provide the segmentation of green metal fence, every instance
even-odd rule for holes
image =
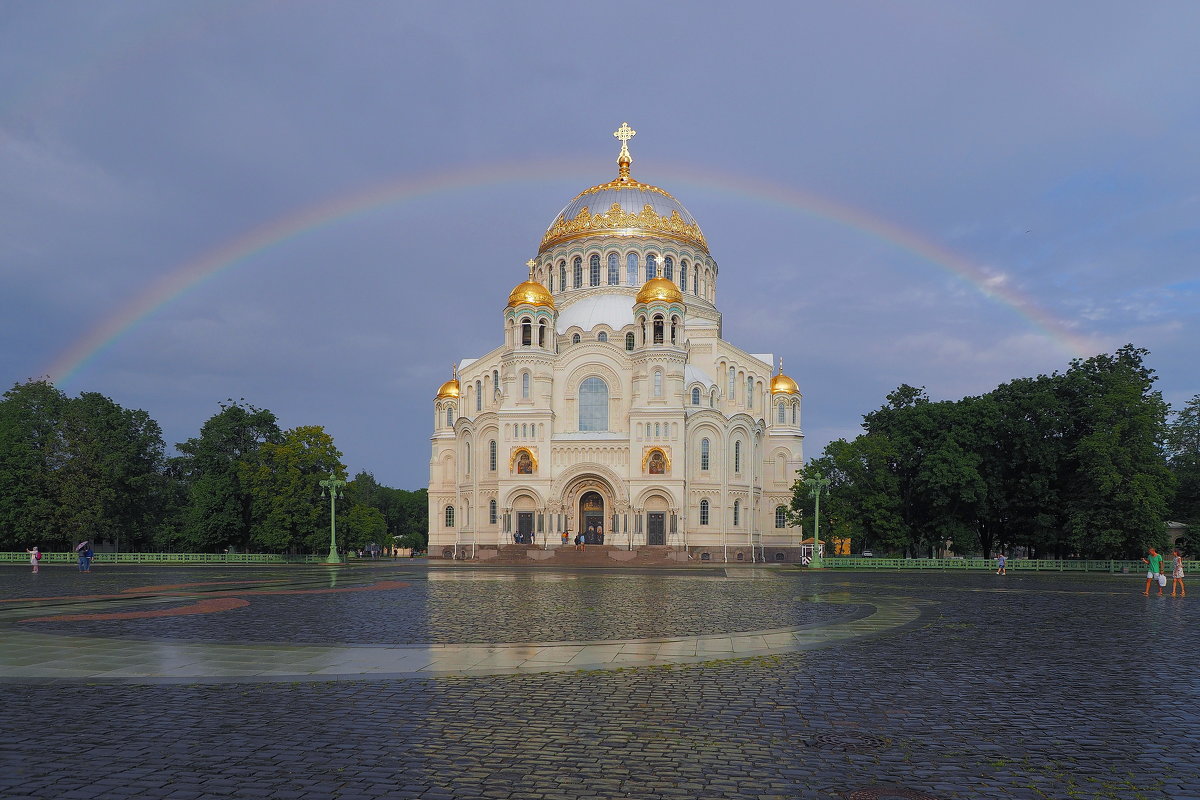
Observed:
[[[825,567],[838,569],[935,570],[997,570],[995,559],[973,558],[874,558],[852,557],[827,557],[822,560]],[[1147,566],[1139,560],[1056,559],[1010,559],[1006,562],[1006,569],[1011,571],[1143,573]],[[1184,561],[1184,571],[1189,574],[1200,568],[1200,561]],[[1164,569],[1169,569],[1169,562],[1164,558]]]
[[[169,564],[278,564],[321,563],[326,560],[326,555],[298,555],[294,556],[258,553],[207,554],[203,553],[96,553],[92,563],[99,564],[125,564],[146,563]],[[43,552],[40,564],[77,563],[77,554],[72,552]],[[0,552],[0,563],[29,563],[30,554],[23,552]]]

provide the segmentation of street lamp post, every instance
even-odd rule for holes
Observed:
[[[330,497],[331,507],[331,530],[330,549],[325,564],[341,564],[341,559],[336,548],[336,501],[339,496],[343,496],[342,488],[347,482],[337,479],[335,475],[331,475],[329,479],[320,481],[319,484]]]
[[[819,472],[815,472],[809,477],[804,479],[804,483],[810,486],[814,492],[815,498],[814,543],[813,556],[810,564],[811,568],[822,568],[823,564],[819,534],[820,512],[820,496],[830,483],[829,479],[821,476]]]

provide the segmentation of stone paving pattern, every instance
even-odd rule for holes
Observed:
[[[662,581],[698,586],[699,603],[717,608],[745,587],[793,599],[847,593],[854,598],[903,597],[929,602],[920,623],[892,633],[805,652],[674,666],[457,678],[184,685],[11,682],[0,684],[0,796],[48,798],[482,798],[848,798],[855,789],[878,788],[877,797],[988,798],[1200,798],[1197,652],[1195,599],[1142,597],[1138,576],[806,573],[730,569],[731,577],[620,576],[646,592],[638,604],[594,613],[671,617],[659,602]],[[456,580],[472,604],[487,606],[516,585],[535,591],[595,575],[546,582],[512,570],[495,579]],[[104,589],[173,582],[143,568]],[[2,572],[4,594],[28,597],[26,576]],[[420,569],[361,575],[423,581]],[[146,621],[150,624],[204,619],[209,626],[235,611],[208,616]],[[283,602],[259,623],[270,630],[289,609]],[[211,570],[173,570],[191,580],[217,580]],[[511,629],[502,615],[490,621],[499,634]],[[397,591],[397,615],[411,613]],[[55,581],[78,586],[64,571]]]

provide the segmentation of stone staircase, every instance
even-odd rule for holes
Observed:
[[[528,545],[510,544],[498,545],[476,545],[474,560],[470,559],[470,546],[460,547],[460,558],[475,563],[493,565],[572,567],[675,567],[701,564],[697,559],[689,559],[686,551],[666,546],[640,546],[630,550],[625,547],[614,545],[589,545],[583,550],[576,550],[574,545],[554,546],[543,550],[540,545]]]

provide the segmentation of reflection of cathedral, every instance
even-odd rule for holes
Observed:
[[[588,543],[624,547],[663,545],[691,552],[696,559],[793,559],[800,531],[786,526],[790,488],[803,459],[798,384],[780,372],[772,377],[773,355],[746,352],[721,339],[721,316],[715,305],[718,269],[698,224],[672,194],[631,177],[628,141],[635,133],[625,124],[614,134],[622,141],[618,178],[583,191],[568,203],[545,233],[526,280],[512,290],[504,314],[504,344],[478,358],[462,360],[436,396],[429,491],[431,556],[478,555],[482,549],[518,542],[557,546],[583,533]]]

